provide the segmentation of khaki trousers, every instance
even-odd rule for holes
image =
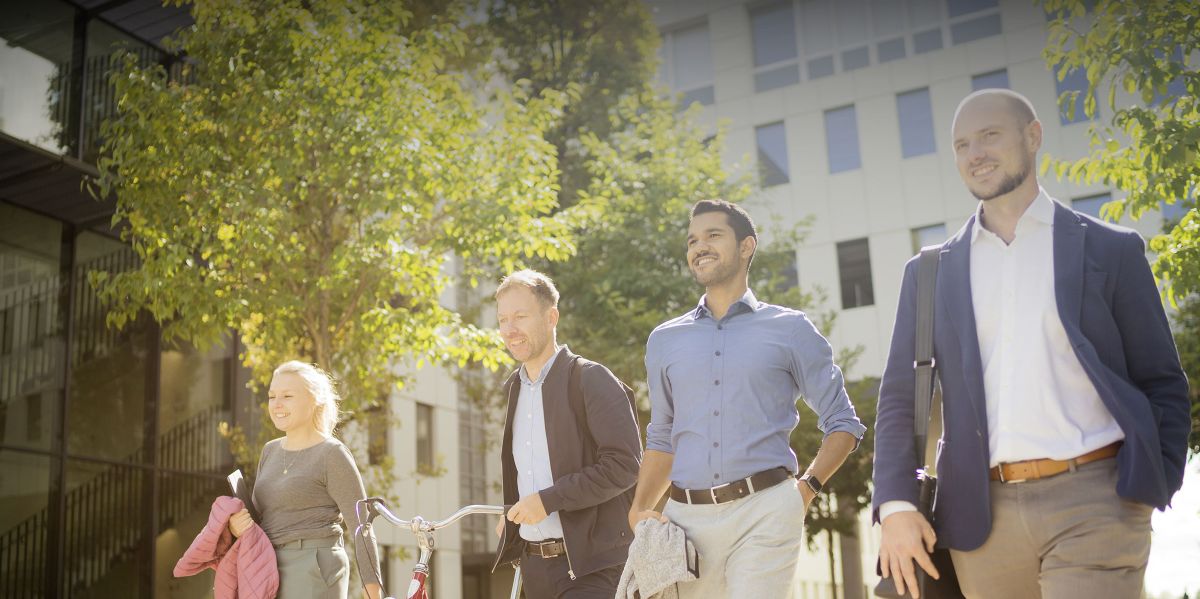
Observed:
[[[770,488],[727,503],[711,505],[692,505],[669,500],[662,514],[682,528],[695,547],[699,558],[699,576],[697,580],[678,584],[679,599],[716,599],[720,598],[789,599],[793,597],[799,557],[803,541],[804,503],[794,478],[789,478]]]
[[[1138,599],[1141,595],[1150,546],[1152,507],[1120,498],[1116,493],[1117,472],[1116,459],[1104,459],[1050,478],[1018,483],[989,482],[993,521],[991,534],[981,547],[972,551],[950,551],[963,592],[969,599],[1050,599],[1089,598]]]

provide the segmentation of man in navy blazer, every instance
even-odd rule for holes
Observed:
[[[1150,513],[1166,506],[1182,482],[1190,424],[1188,386],[1139,234],[1073,211],[1046,195],[1034,173],[1043,130],[1028,99],[1012,91],[991,89],[973,93],[960,103],[953,124],[953,146],[960,177],[980,203],[976,212],[942,248],[935,294],[934,356],[943,396],[943,431],[936,456],[938,487],[932,527],[916,509],[918,486],[914,476],[919,464],[913,441],[916,258],[906,264],[892,342],[879,397],[874,470],[874,519],[882,524],[881,570],[916,597],[914,567],[938,575],[925,551],[948,546],[964,593],[969,597],[1140,597],[1150,542]]]

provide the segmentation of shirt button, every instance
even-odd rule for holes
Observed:
[[[719,447],[719,442],[713,442],[713,447]]]
[[[720,382],[719,380],[714,380],[714,384],[715,386],[719,386]]]
[[[716,351],[715,354],[717,356],[721,356],[721,352],[720,351]]]
[[[719,324],[718,323],[717,328],[718,330],[722,330],[723,329],[723,325]]]
[[[714,480],[720,479],[719,478],[720,474],[714,474],[713,476]]]
[[[719,414],[719,410],[714,410],[713,413],[714,416],[718,416]]]

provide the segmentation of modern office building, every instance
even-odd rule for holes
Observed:
[[[894,321],[903,264],[922,246],[943,241],[955,232],[977,206],[958,177],[950,144],[952,115],[960,99],[975,90],[992,87],[1015,89],[1032,99],[1045,129],[1044,152],[1073,159],[1087,154],[1088,126],[1080,101],[1073,116],[1060,113],[1056,99],[1064,91],[1085,89],[1086,77],[1076,70],[1059,81],[1041,56],[1047,40],[1047,15],[1031,0],[648,0],[663,40],[659,78],[688,103],[701,103],[700,120],[714,132],[722,124],[727,131],[726,158],[729,166],[751,163],[763,189],[747,206],[759,222],[795,223],[806,217],[815,218],[796,259],[800,285],[825,289],[830,304],[813,308],[838,310],[830,339],[835,347],[860,346],[864,353],[848,377],[878,376],[883,370]],[[1077,186],[1043,177],[1045,190],[1064,203],[1094,215],[1112,197],[1109,188]],[[798,597],[828,597],[829,568],[822,545],[806,559]],[[872,584],[878,535],[865,517],[861,528],[864,577]],[[1132,225],[1148,238],[1159,230],[1162,217],[1152,214]]]

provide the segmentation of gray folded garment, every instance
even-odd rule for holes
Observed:
[[[614,599],[678,599],[677,583],[697,580],[699,576],[699,558],[691,541],[687,539],[685,532],[677,525],[652,519],[646,519],[636,523],[635,538],[630,546],[627,560]]]

